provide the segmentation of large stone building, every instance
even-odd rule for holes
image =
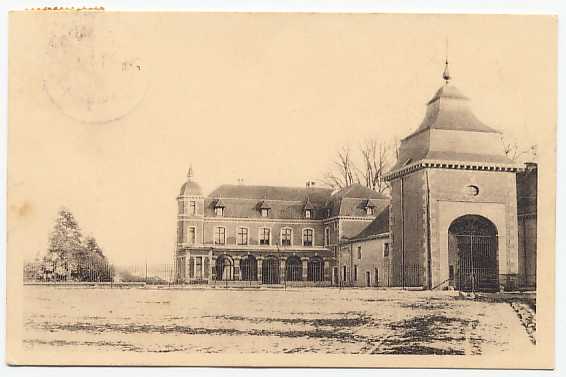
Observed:
[[[205,197],[190,173],[179,194],[178,233],[176,259],[178,279],[183,282],[207,283],[228,282],[232,284],[277,284],[420,287],[426,289],[442,289],[449,286],[464,290],[494,290],[503,287],[507,289],[536,285],[536,165],[523,166],[507,159],[500,142],[500,132],[482,123],[471,111],[468,99],[451,84],[447,64],[443,76],[445,83],[428,102],[425,118],[416,130],[401,141],[398,161],[384,177],[391,185],[390,198],[356,184],[337,191],[315,187],[298,188],[238,185],[222,185]]]
[[[233,284],[276,284],[327,285],[338,282],[335,254],[340,239],[352,237],[368,226],[375,218],[374,214],[389,205],[388,198],[357,184],[336,192],[330,189],[311,187],[299,188],[243,185],[222,185],[205,197],[189,171],[187,182],[182,186],[178,201],[178,221],[176,262],[178,280],[189,283],[209,283],[229,281]]]

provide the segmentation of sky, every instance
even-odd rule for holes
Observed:
[[[9,58],[8,229],[9,252],[27,258],[46,252],[48,236],[61,205],[75,214],[84,234],[94,236],[114,264],[171,263],[175,244],[177,195],[190,165],[206,194],[222,183],[236,183],[240,177],[247,184],[299,186],[322,177],[340,145],[357,143],[371,136],[385,141],[406,136],[418,126],[425,113],[425,104],[442,84],[443,61],[448,54],[453,82],[469,99],[478,118],[521,145],[538,144],[551,152],[556,147],[545,137],[554,132],[556,120],[556,19],[539,16],[493,16],[257,14],[109,13],[96,14],[21,14],[11,18]]]

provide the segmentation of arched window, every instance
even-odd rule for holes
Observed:
[[[226,242],[226,229],[223,227],[217,227],[215,228],[214,237],[214,244],[219,245],[224,245]]]
[[[303,229],[303,246],[310,247],[312,247],[314,244],[314,230],[311,228],[307,228]]]
[[[259,241],[260,245],[270,245],[270,232],[271,232],[270,228],[260,228],[259,231]]]
[[[284,246],[291,246],[292,244],[292,229],[290,228],[282,228],[281,231],[281,245]]]

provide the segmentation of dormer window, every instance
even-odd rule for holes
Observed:
[[[262,201],[259,207],[259,212],[260,210],[261,217],[268,217],[271,208],[270,207],[266,202],[267,201]]]
[[[308,209],[306,209],[305,212],[305,218],[307,219],[311,219],[312,217],[312,210]]]
[[[374,210],[375,206],[371,201],[370,199],[366,200],[362,207],[365,208],[366,214],[366,215],[370,216],[374,215]]]
[[[219,199],[216,203],[214,207],[215,212],[216,216],[224,216],[224,210],[225,206],[221,199]]]

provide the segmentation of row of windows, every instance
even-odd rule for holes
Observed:
[[[215,215],[220,217],[224,216],[224,207],[215,207]],[[270,211],[270,209],[265,208],[261,208],[260,211],[261,217],[269,217]],[[307,220],[312,218],[312,210],[308,209],[304,211],[304,216]]]
[[[197,215],[197,205],[196,201],[188,201],[188,215]],[[215,215],[220,217],[224,216],[224,207],[220,206],[220,207],[214,207]],[[304,209],[304,216],[306,219],[310,219],[314,216],[311,209]],[[269,217],[270,209],[266,208],[262,208],[260,211],[261,217]],[[179,212],[184,214],[185,210],[185,201],[179,201]],[[374,215],[374,207],[366,207],[366,215]],[[328,208],[327,213],[327,217],[331,216],[330,215],[330,211]]]
[[[249,245],[249,229],[245,227],[239,227],[236,234],[236,245]],[[226,245],[226,227],[215,227],[214,232],[214,244],[219,245]],[[292,240],[293,230],[290,228],[284,228],[281,230],[280,241],[281,246],[292,246]],[[259,245],[271,245],[271,229],[263,227],[259,229]],[[302,240],[303,246],[310,247],[314,245],[314,230],[310,228],[303,229]],[[187,243],[192,244],[196,243],[196,227],[189,227],[187,233]]]
[[[196,201],[189,201],[188,208],[188,215],[197,215],[197,206]],[[215,207],[214,210],[216,216],[223,217],[224,215],[224,207]],[[264,208],[260,210],[261,217],[269,217],[270,209]],[[312,218],[312,210],[306,209],[304,212],[304,216],[307,220]],[[180,201],[179,208],[180,213],[185,213],[184,203],[183,201]]]

